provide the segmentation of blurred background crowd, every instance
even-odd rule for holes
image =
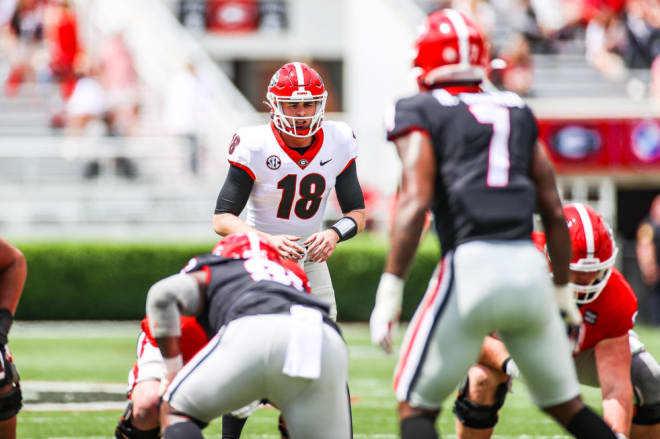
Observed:
[[[524,95],[539,118],[540,135],[557,166],[561,193],[565,200],[590,202],[613,225],[621,248],[619,266],[642,286],[634,252],[637,228],[660,189],[660,0],[168,0],[0,0],[0,231],[0,235],[16,239],[47,240],[214,240],[210,221],[217,194],[227,171],[225,153],[235,129],[268,120],[263,103],[266,85],[275,69],[285,62],[297,59],[311,64],[323,77],[329,92],[326,118],[347,121],[355,130],[360,146],[358,168],[369,212],[368,227],[383,236],[387,228],[399,171],[395,152],[384,139],[382,117],[389,102],[415,90],[410,70],[410,50],[422,17],[434,10],[450,6],[475,17],[491,40],[493,68],[489,79],[493,86]],[[328,222],[340,214],[336,202],[328,211]]]

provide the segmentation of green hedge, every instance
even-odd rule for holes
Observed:
[[[156,281],[179,270],[191,256],[208,251],[210,246],[199,244],[188,245],[176,244],[36,243],[16,244],[25,254],[28,265],[28,276],[16,317],[23,320],[138,319],[143,317],[146,290]],[[385,259],[386,243],[363,238],[340,244],[329,262],[337,299],[340,321],[367,321],[372,307],[377,284]],[[432,245],[425,245],[419,252],[406,285],[403,318],[409,319],[423,293],[428,279],[438,258],[439,251]]]

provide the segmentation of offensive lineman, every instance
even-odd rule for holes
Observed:
[[[402,439],[439,437],[434,426],[444,399],[452,392],[478,354],[485,335],[497,330],[525,375],[535,402],[577,438],[610,439],[616,438],[606,423],[583,403],[559,311],[563,311],[568,324],[578,324],[581,318],[568,285],[570,241],[551,165],[537,141],[535,117],[519,96],[512,93],[484,93],[478,88],[488,65],[488,45],[482,33],[468,17],[454,10],[446,9],[428,15],[414,47],[420,93],[398,101],[387,123],[388,139],[395,142],[402,164],[401,191],[390,237],[391,247],[376,295],[376,303],[370,319],[372,340],[390,352],[392,344],[392,328],[396,327],[401,309],[404,277],[416,251],[427,208],[433,211],[444,255],[406,332],[394,378]],[[545,260],[531,243],[532,214],[537,205],[548,237],[548,249],[553,260],[554,290],[548,278]]]
[[[27,274],[27,265],[22,252],[0,236],[0,439],[14,439],[16,435],[16,417],[22,406],[22,395],[19,382],[18,372],[13,362],[13,358],[8,347],[8,335],[16,309],[20,300]]]
[[[634,292],[623,276],[614,266],[617,249],[609,227],[590,206],[578,203],[565,206],[564,211],[572,242],[571,283],[584,320],[573,356],[580,383],[601,388],[603,403],[603,417],[616,433],[618,438],[651,439],[660,437],[660,367],[632,330],[637,312],[637,300]],[[479,363],[469,370],[468,377],[455,402],[456,425],[457,437],[463,439],[489,439],[498,420],[497,411],[503,405],[509,380],[506,370],[513,376],[518,376],[515,364],[500,341],[488,336]],[[543,234],[535,233],[534,240],[539,250],[544,251],[545,240]]]
[[[240,408],[253,401],[267,399],[283,412],[292,438],[347,439],[351,437],[350,407],[346,384],[348,376],[348,351],[337,326],[329,317],[327,304],[307,293],[305,280],[282,265],[282,258],[266,237],[251,233],[227,236],[220,241],[212,253],[193,258],[186,268],[186,274],[173,275],[158,282],[149,289],[146,308],[151,328],[167,366],[169,383],[161,407],[161,431],[164,439],[187,438],[203,438],[200,430],[216,417]],[[216,333],[206,346],[183,367],[179,343],[180,315],[197,316],[209,332]]]

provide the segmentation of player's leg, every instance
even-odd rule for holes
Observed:
[[[159,422],[158,409],[159,397],[158,392],[161,378],[164,372],[164,364],[159,349],[148,342],[145,335],[142,331],[138,336],[137,346],[137,362],[129,373],[129,391],[131,398],[115,430],[115,438],[122,439],[146,439],[157,438],[159,433]]]
[[[631,378],[635,395],[636,412],[633,419],[630,439],[651,439],[660,438],[660,366],[653,356],[645,350],[644,346],[633,331],[630,331],[630,343],[632,356],[631,371]]]
[[[505,373],[486,366],[478,364],[471,367],[465,380],[459,389],[458,395],[455,401],[454,407],[456,434],[458,439],[489,439],[492,435],[495,426],[498,421],[498,411],[503,406],[508,390],[509,378]]]
[[[222,416],[222,439],[238,439],[247,420],[247,418],[239,418],[229,414]]]
[[[445,398],[452,393],[478,354],[484,337],[489,331],[482,327],[471,325],[471,321],[478,316],[472,316],[472,310],[463,309],[461,299],[472,294],[479,295],[488,288],[475,288],[466,280],[470,275],[473,279],[475,273],[458,275],[462,271],[458,254],[454,264],[452,252],[448,252],[445,256],[432,276],[428,289],[409,325],[400,351],[398,363],[394,375],[394,387],[399,404],[399,414],[402,438],[437,438],[435,431],[435,420]]]
[[[231,322],[186,364],[171,382],[163,398],[176,412],[203,423],[209,423],[212,419],[246,406],[252,402],[267,397],[264,372],[269,357],[263,353],[269,351],[273,342],[281,337],[281,331],[272,324],[271,320],[285,318],[281,315],[258,315],[238,319]]]
[[[13,362],[13,358],[6,344],[0,350],[2,369],[0,373],[0,438],[7,439],[15,439],[16,435],[16,417],[22,406],[22,395],[19,382],[19,377],[18,372]]]
[[[337,309],[335,296],[331,278],[328,267],[326,262],[319,263],[310,261],[304,261],[304,269],[308,277],[312,291],[312,294],[316,296],[326,303],[330,305],[330,316],[333,321],[336,321],[337,317]]]
[[[350,407],[350,398],[346,384],[348,376],[348,353],[345,343],[335,329],[323,324],[323,331],[320,376],[315,379],[288,376],[282,373],[282,366],[287,347],[284,343],[278,355],[271,355],[273,366],[270,372],[268,385],[272,392],[271,401],[282,410],[290,437],[316,439],[351,439],[352,429]]]

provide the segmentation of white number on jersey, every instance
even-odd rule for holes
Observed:
[[[487,177],[487,185],[493,187],[503,187],[508,185],[509,179],[510,160],[508,142],[509,144],[510,124],[509,110],[507,107],[486,103],[472,104],[468,108],[478,122],[482,124],[490,124],[493,128],[493,132],[489,146],[489,153]]]
[[[301,292],[304,291],[303,286],[303,281],[291,271],[280,265],[267,259],[259,258],[249,258],[244,262],[244,267],[251,277],[255,282],[265,280],[277,282],[288,286],[292,286]]]

